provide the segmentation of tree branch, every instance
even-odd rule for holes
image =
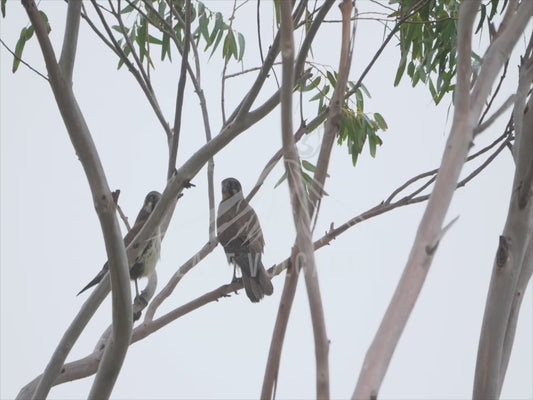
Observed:
[[[457,81],[455,96],[456,107],[451,131],[434,188],[419,226],[409,258],[394,294],[366,356],[352,399],[365,399],[376,398],[393,353],[417,299],[434,256],[443,221],[455,188],[473,136],[473,122],[476,115],[469,112],[469,94],[471,71],[471,47],[472,27],[481,1],[469,1],[461,3],[457,43],[458,50]]]
[[[342,121],[342,113],[344,102],[344,97],[350,69],[355,35],[356,23],[351,34],[350,22],[353,6],[351,0],[344,0],[340,5],[343,20],[342,27],[341,54],[339,64],[339,72],[337,81],[329,108],[324,130],[324,134],[317,162],[310,194],[310,200],[309,209],[310,215],[318,215],[319,204],[325,192],[324,188],[332,149],[335,139],[339,134]]]
[[[45,61],[49,76],[49,81],[71,140],[86,174],[93,198],[96,211],[101,225],[110,267],[110,273],[113,286],[113,318],[115,351],[113,356],[114,376],[109,377],[113,383],[120,369],[128,347],[132,324],[131,307],[131,298],[128,265],[119,224],[115,212],[115,205],[98,154],[86,123],[72,91],[71,81],[66,79],[58,65],[47,31],[36,4],[33,0],[23,0],[22,3],[35,30]],[[48,364],[34,394],[34,398],[45,398],[49,392],[51,385],[58,375],[68,353],[62,353],[58,348]]]
[[[79,29],[82,1],[80,0],[73,0],[68,2],[66,27],[65,30],[61,55],[59,63],[61,67],[66,80],[72,83],[72,77],[75,59]]]
[[[186,4],[185,11],[186,15],[185,20],[185,26],[184,49],[182,56],[180,75],[178,85],[176,102],[174,123],[172,139],[170,145],[170,151],[167,178],[168,180],[175,171],[177,158],[177,153],[179,144],[181,124],[181,118],[183,107],[184,92],[187,74],[188,56],[190,45],[190,36],[191,4],[190,0],[186,0]]]
[[[533,186],[531,171],[533,167],[533,96],[530,95],[527,109],[520,114],[524,122],[514,124],[523,131],[516,134],[522,138],[516,152],[516,167],[507,219],[495,258],[485,309],[479,344],[473,394],[473,399],[499,398],[503,384],[512,346],[522,294],[529,281],[533,267],[531,250],[533,238],[533,204],[532,200]],[[522,104],[517,102],[515,107],[523,110]],[[524,82],[527,87],[531,86],[531,79]],[[519,114],[514,112],[515,117]]]
[[[293,22],[291,16],[290,2],[280,2],[281,16],[281,44],[282,66],[281,111],[281,120],[283,151],[290,192],[290,196],[296,233],[296,244],[298,252],[297,257],[303,257],[302,263],[305,270],[304,274],[310,307],[315,342],[317,398],[324,399],[329,399],[329,367],[328,363],[329,343],[327,336],[324,316],[316,267],[310,227],[310,218],[303,180],[301,173],[299,158],[292,133],[292,101],[294,70],[294,55]]]
[[[162,112],[158,102],[154,94],[141,74],[127,57],[115,38],[97,3],[93,0],[91,1],[107,34],[111,41],[111,43],[108,41],[103,39],[109,46],[112,44],[111,49],[115,52],[128,68],[135,78],[143,91],[166,134],[168,140],[171,138],[172,134],[171,130]],[[96,28],[92,22],[87,18],[85,18],[94,31],[101,37],[101,33]],[[130,39],[128,38],[126,42]]]

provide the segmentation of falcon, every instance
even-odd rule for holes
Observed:
[[[138,285],[137,280],[142,277],[148,277],[154,270],[160,256],[161,242],[161,237],[160,228],[158,227],[150,239],[146,243],[142,252],[135,260],[130,269],[130,278],[135,281],[135,287],[137,296],[139,296]],[[145,198],[144,203],[137,217],[133,226],[124,237],[124,245],[127,247],[141,229],[154,209],[161,197],[160,193],[156,191],[151,191]],[[78,295],[100,282],[109,270],[108,262],[106,262],[101,270],[94,279],[89,282],[78,294]]]
[[[227,178],[222,181],[222,200],[219,205],[217,219],[217,236],[224,249],[229,263],[234,265],[234,281],[236,266],[240,268],[245,291],[251,302],[259,302],[266,295],[272,295],[273,287],[261,260],[264,247],[264,239],[257,215],[248,202],[244,199],[240,182],[234,178]]]

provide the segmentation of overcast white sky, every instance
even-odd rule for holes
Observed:
[[[47,82],[23,66],[13,76],[11,55],[1,48],[1,331],[0,398],[9,399],[43,370],[67,326],[87,297],[74,295],[94,276],[106,259],[102,237],[85,176],[72,147]],[[478,340],[494,253],[505,221],[514,169],[510,152],[504,152],[478,178],[456,193],[446,221],[460,217],[440,245],[423,290],[397,348],[380,393],[383,399],[463,399],[471,396]],[[252,305],[243,293],[208,305],[180,319],[131,347],[112,396],[118,399],[170,398],[258,398],[284,277],[274,278],[274,295]],[[354,227],[316,254],[330,346],[331,398],[346,398],[352,393],[367,350],[405,264],[425,204],[404,207]],[[406,78],[398,88],[392,87],[399,51],[393,44],[388,47],[364,83],[373,96],[365,104],[366,111],[382,113],[390,126],[374,160],[365,149],[355,169],[345,147],[334,148],[327,187],[314,237],[320,237],[333,222],[337,226],[382,201],[406,179],[439,165],[451,118],[450,97],[435,108],[425,87],[412,88]],[[147,191],[164,189],[167,158],[166,138],[139,87],[126,69],[116,70],[117,61],[82,22],[74,79],[75,92],[99,151],[111,189],[121,189],[120,205],[133,221]],[[284,346],[277,394],[279,398],[313,398],[315,394],[314,348],[305,285],[300,281]],[[197,187],[187,191],[178,206],[163,245],[158,272],[160,286],[208,240],[205,168],[194,180]],[[220,180],[231,175],[239,179],[247,193],[272,155],[281,145],[278,110],[215,155],[216,203]],[[264,261],[268,267],[286,258],[295,237],[286,184],[273,189],[283,170],[278,165],[252,203],[260,218],[266,243]],[[530,284],[524,300],[502,398],[510,399],[533,398],[532,297]],[[231,280],[232,268],[228,267],[220,246],[183,279],[160,313],[168,311]],[[188,83],[178,165],[204,144],[204,132],[197,100]],[[356,80],[382,41],[384,27],[372,21],[359,22],[351,78]],[[218,52],[201,72],[207,98],[214,135],[221,127],[220,98],[220,59]],[[172,122],[179,65],[157,64],[152,76],[166,118]],[[109,299],[101,307],[67,359],[73,361],[89,354],[111,318]],[[240,9],[234,27],[246,35],[245,68],[258,65],[254,1]],[[7,18],[2,20],[0,36],[12,48],[28,20],[19,1],[7,2]],[[318,62],[337,66],[339,25],[328,24],[328,30],[320,35],[312,49]],[[66,5],[59,1],[40,2],[52,24],[51,40],[60,52]],[[92,377],[53,388],[50,398],[85,399],[92,381]],[[229,115],[253,77],[228,82],[226,105]],[[315,161],[321,131],[307,137],[299,146],[303,158]],[[35,37],[27,44],[23,57],[41,72],[45,70]],[[476,140],[475,151],[501,134],[508,116]],[[509,82],[502,90],[501,100],[514,89],[517,58],[509,64]],[[265,18],[263,42],[265,49],[272,37],[271,19]],[[231,1],[204,1],[209,8],[230,10]],[[273,79],[256,103],[270,96],[276,86]],[[357,0],[360,11],[377,8],[372,2]],[[242,67],[234,62],[228,70],[236,73]],[[521,39],[516,55],[525,48]]]

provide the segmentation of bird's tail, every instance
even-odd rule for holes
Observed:
[[[108,271],[109,267],[107,262],[106,262],[103,267],[101,271],[95,276],[95,278],[90,281],[77,295],[77,296],[93,286],[94,286],[100,282]]]
[[[255,303],[260,301],[264,296],[264,292],[262,288],[255,278],[253,278],[249,275],[243,271],[242,277],[245,290],[246,293],[251,302]]]
[[[252,302],[258,302],[266,295],[271,295],[273,292],[273,287],[271,282],[261,261],[260,257],[256,260],[252,260],[249,254],[247,254],[240,257],[236,257],[235,260],[241,269],[243,282],[244,287],[247,295]]]
[[[261,267],[259,269],[258,273],[257,280],[261,287],[265,295],[269,296],[273,294],[273,286],[269,277],[263,265],[261,263]]]

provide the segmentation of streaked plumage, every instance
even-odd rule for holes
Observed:
[[[138,296],[138,291],[137,278],[149,276],[154,270],[160,255],[161,243],[161,234],[158,227],[149,241],[148,240],[141,254],[136,259],[130,269],[130,278],[135,281],[136,292]],[[140,211],[131,230],[124,236],[124,243],[126,247],[130,244],[145,223],[161,197],[160,193],[156,191],[151,191],[145,198],[143,206]],[[108,271],[109,267],[107,261],[101,270],[94,279],[89,282],[78,294],[80,294],[89,288],[99,283]]]
[[[222,192],[223,198],[219,206],[217,220],[217,236],[225,251],[229,263],[239,267],[242,273],[243,284],[247,295],[252,302],[258,302],[266,295],[272,295],[273,287],[262,263],[261,259],[264,247],[264,241],[262,231],[256,213],[243,197],[242,188],[239,182],[233,178],[227,178],[222,181]]]

